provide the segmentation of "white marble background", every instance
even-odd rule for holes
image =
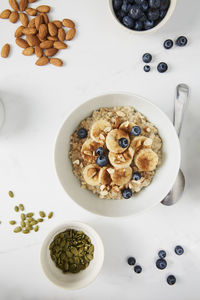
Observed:
[[[70,43],[70,47],[59,55],[65,62],[65,66],[61,69],[51,66],[40,68],[34,65],[35,57],[25,57],[21,55],[21,49],[15,45],[13,34],[17,26],[0,19],[0,47],[8,41],[12,46],[11,57],[6,60],[0,59],[0,97],[4,102],[6,110],[6,122],[0,133],[0,219],[2,223],[0,227],[0,300],[101,300],[121,299],[154,300],[200,300],[199,276],[200,272],[200,158],[199,102],[200,94],[199,81],[200,59],[200,2],[196,0],[179,0],[175,14],[166,26],[155,34],[143,37],[133,35],[125,32],[113,21],[108,8],[108,0],[41,0],[40,4],[49,4],[53,7],[51,16],[55,19],[69,17],[76,21],[78,32],[77,38]],[[191,96],[181,138],[182,154],[182,166],[186,179],[186,189],[181,201],[172,207],[158,206],[140,216],[115,219],[97,216],[83,210],[67,197],[56,177],[53,159],[55,139],[59,128],[69,111],[87,99],[102,93],[119,90],[132,92],[145,97],[157,105],[172,119],[173,98],[176,85],[181,82],[187,83],[191,89]],[[74,219],[86,222],[93,226],[101,235],[105,246],[105,261],[102,271],[94,283],[84,289],[72,292],[57,288],[46,279],[40,267],[40,247],[45,236],[56,224],[69,219]],[[24,203],[28,210],[35,211],[42,209],[55,211],[55,218],[41,225],[41,229],[37,234],[23,235],[14,235],[7,221],[15,216],[13,209],[14,203]],[[187,47],[181,48],[175,47],[167,52],[161,45],[166,38],[175,38],[180,35],[187,35],[189,42]],[[163,271],[156,270],[154,263],[158,249],[164,248],[168,254],[168,269]],[[143,274],[137,275],[126,263],[126,255],[134,255],[143,267]],[[153,54],[153,67],[150,73],[144,73],[140,57],[147,51]],[[156,66],[159,61],[166,61],[169,65],[169,71],[165,74],[159,74],[156,70]],[[177,284],[169,287],[164,279],[171,273],[177,275]],[[179,258],[173,252],[173,248],[177,243],[184,246],[185,254]],[[7,0],[0,0],[0,11],[8,7]],[[15,200],[10,200],[7,194],[11,188],[15,193]]]

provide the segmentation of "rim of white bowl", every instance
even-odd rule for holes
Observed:
[[[143,35],[152,33],[158,30],[164,26],[169,20],[173,14],[175,10],[177,2],[177,0],[170,0],[170,5],[168,9],[167,13],[161,22],[156,25],[156,26],[151,29],[142,31],[138,31],[131,29],[128,28],[123,25],[117,18],[114,11],[112,3],[113,0],[109,0],[109,7],[110,12],[115,20],[117,24],[118,24],[122,27],[128,32],[139,35]]]

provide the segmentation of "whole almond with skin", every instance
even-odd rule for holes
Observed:
[[[27,27],[29,23],[29,21],[28,16],[24,13],[20,13],[19,17],[22,25],[25,27]]]
[[[25,11],[25,10],[28,6],[28,0],[20,0],[19,4],[19,8],[21,12]]]
[[[9,0],[9,2],[10,6],[14,9],[12,10],[18,11],[19,9],[19,8],[18,4],[16,0]]]
[[[26,56],[30,56],[34,54],[34,48],[33,47],[29,47],[25,49],[22,51],[22,54]]]
[[[29,22],[28,27],[31,28],[35,28],[35,18],[34,18]]]
[[[43,22],[43,16],[41,15],[37,15],[35,18],[35,26],[38,31],[40,26]]]
[[[48,49],[53,47],[53,41],[45,40],[47,41],[45,41],[41,43],[40,44],[40,48],[44,49]]]
[[[16,44],[20,47],[25,49],[26,48],[29,46],[26,40],[25,40],[21,38],[16,38]]]
[[[48,33],[48,29],[46,24],[41,24],[39,27],[39,35],[41,39],[45,39]]]
[[[51,49],[46,49],[44,52],[44,53],[47,57],[51,57],[57,54],[58,50],[54,48],[49,48]]]
[[[72,40],[76,34],[76,29],[74,28],[70,29],[66,34],[65,40],[66,38],[67,42],[68,40]]]
[[[58,29],[58,39],[62,42],[64,42],[66,35],[65,30],[63,28],[59,28],[61,29]]]
[[[35,53],[38,58],[41,58],[43,55],[43,51],[39,46],[35,46]]]
[[[37,36],[35,35],[27,35],[26,38],[27,42],[30,47],[39,46],[40,44],[40,42]]]
[[[58,29],[61,28],[62,28],[62,22],[58,20],[55,20],[51,23],[55,24]]]
[[[48,30],[50,35],[54,37],[55,36],[58,34],[58,30],[55,24],[51,23],[48,23]]]
[[[49,62],[49,61],[48,57],[44,56],[43,56],[37,60],[35,64],[39,66],[43,66],[48,64]]]
[[[15,32],[15,37],[18,38],[22,36],[23,34],[23,29],[26,27],[22,26],[19,26]]]
[[[28,35],[35,35],[37,32],[36,28],[27,28],[29,27],[23,29],[23,34]]]
[[[44,23],[47,25],[48,25],[49,21],[48,15],[45,13],[41,13],[41,15],[43,18]]]
[[[63,61],[61,59],[55,58],[51,58],[50,61],[50,63],[54,65],[55,66],[61,67],[63,65]]]
[[[0,17],[0,18],[4,19],[8,19],[10,17],[11,11],[9,9],[5,9],[5,10],[1,12]]]
[[[54,48],[58,49],[59,50],[68,48],[66,47],[68,46],[64,43],[59,41],[55,41],[57,42],[54,42]]]
[[[53,41],[58,41],[58,38],[57,37],[47,36],[47,39]]]
[[[32,16],[36,16],[37,14],[37,10],[32,8],[28,8],[25,10],[28,15]]]
[[[13,11],[13,13],[12,11],[9,18],[10,22],[15,23],[18,21],[19,17],[19,15],[17,11]]]
[[[39,6],[35,9],[38,9],[36,10],[42,13],[48,13],[50,10],[50,6],[44,5],[40,5],[42,6]]]
[[[71,20],[69,19],[63,19],[62,23],[64,27],[73,28],[75,27],[75,23]]]
[[[3,58],[7,58],[9,56],[10,50],[10,45],[8,44],[6,44],[2,47],[1,52],[1,57]]]
[[[39,34],[36,35],[40,41],[41,42],[47,41],[46,40],[46,38],[42,39],[39,35]]]

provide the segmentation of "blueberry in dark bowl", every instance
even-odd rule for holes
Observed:
[[[165,10],[169,8],[170,2],[170,0],[160,0],[160,8],[161,10]]]
[[[123,148],[127,148],[129,144],[128,140],[125,138],[120,138],[118,142],[119,146]]]
[[[77,134],[80,139],[88,137],[87,136],[87,132],[85,128],[81,128],[79,129]]]
[[[133,29],[134,25],[134,21],[130,16],[126,16],[122,18],[124,19],[122,21],[124,25],[128,28]]]
[[[129,15],[132,19],[136,20],[140,18],[142,16],[142,12],[141,8],[137,5],[132,5],[132,6],[129,11]]]
[[[103,147],[99,147],[96,149],[96,153],[98,156],[102,156],[104,153],[104,148]]]
[[[154,27],[154,21],[147,19],[148,20],[144,21],[144,29],[147,30],[148,30]]]
[[[143,68],[145,72],[150,72],[150,66],[149,65],[145,65]]]
[[[171,49],[173,46],[173,41],[171,39],[167,39],[167,41],[166,39],[163,45],[165,49]]]
[[[187,38],[185,36],[181,36],[177,38],[179,39],[176,40],[176,45],[180,46],[181,47],[185,46],[187,43]]]
[[[161,2],[160,0],[149,0],[149,5],[150,7],[155,9],[160,8]]]
[[[157,67],[158,72],[163,73],[167,71],[168,67],[168,65],[164,62],[160,62]]]
[[[150,9],[147,14],[148,18],[150,21],[154,21],[158,19],[160,15],[160,13],[158,9]]]
[[[158,252],[158,256],[162,259],[166,257],[166,251],[162,250],[161,250]]]
[[[141,31],[143,28],[143,24],[144,24],[141,20],[137,20],[135,23],[134,30],[139,31]]]
[[[149,53],[145,53],[142,57],[143,62],[148,63],[150,63],[152,59],[152,55]]]
[[[132,193],[131,189],[127,188],[122,191],[122,195],[124,199],[128,199],[132,197]]]
[[[133,180],[137,181],[141,179],[141,174],[138,172],[134,172],[133,174],[133,178],[132,176]]]
[[[131,7],[131,4],[129,3],[124,2],[121,7],[121,11],[122,11],[127,14],[128,14],[129,11]]]
[[[148,10],[149,6],[147,1],[143,1],[141,5],[141,10],[142,8],[143,12],[146,12]]]
[[[176,282],[176,277],[173,275],[169,275],[167,278],[167,283],[170,285],[174,285]]]
[[[108,163],[108,158],[105,156],[101,155],[97,157],[99,158],[96,159],[97,166],[98,165],[101,167],[103,167],[107,165]]]
[[[160,10],[160,17],[162,20],[165,16],[167,12],[167,10]]]
[[[121,0],[113,0],[113,7],[115,11],[119,10],[121,8],[123,1]]]
[[[157,260],[156,263],[156,267],[161,270],[165,269],[167,267],[167,263],[165,259],[161,259],[161,258]]]
[[[134,136],[139,136],[141,133],[141,128],[138,126],[133,126],[131,130],[131,134]]]
[[[141,5],[142,5],[145,0],[135,0],[135,3],[140,6]]]
[[[129,257],[127,260],[128,264],[130,265],[134,265],[136,263],[136,259],[133,257]]]
[[[142,272],[142,267],[138,265],[137,264],[134,268],[135,273],[139,274],[140,273]]]
[[[182,255],[184,252],[184,250],[182,246],[179,245],[174,248],[176,249],[174,249],[176,254],[178,255]]]

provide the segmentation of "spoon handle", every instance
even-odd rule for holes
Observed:
[[[173,123],[177,132],[178,136],[180,136],[183,120],[185,108],[185,104],[187,103],[189,94],[189,87],[185,84],[179,84],[176,88],[175,100],[174,107],[174,118]]]

